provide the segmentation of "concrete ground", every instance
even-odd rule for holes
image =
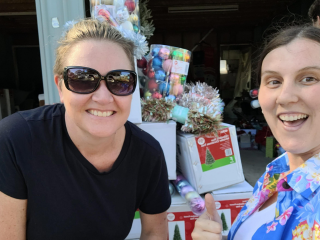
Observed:
[[[248,150],[240,149],[240,152],[243,169],[244,175],[246,180],[250,185],[254,186],[256,182],[261,176],[265,171],[266,169],[267,164],[271,162],[275,158],[266,158],[264,153],[262,151],[258,150]]]

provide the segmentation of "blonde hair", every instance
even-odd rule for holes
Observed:
[[[62,75],[64,67],[64,61],[68,52],[72,46],[82,41],[87,40],[104,40],[112,42],[118,44],[123,49],[127,56],[130,62],[132,70],[134,70],[134,58],[133,60],[134,52],[134,44],[132,41],[125,38],[122,35],[118,30],[111,26],[105,21],[103,22],[93,19],[84,19],[74,24],[72,28],[68,30],[64,36],[60,39],[59,44],[56,50],[56,59],[53,71],[57,75]]]

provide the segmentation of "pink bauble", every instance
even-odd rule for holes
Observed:
[[[179,95],[183,93],[183,86],[179,84],[177,84],[173,86],[173,93],[175,96]]]
[[[172,67],[172,63],[173,63],[171,59],[168,59],[164,61],[162,65],[163,68],[165,72],[170,72]]]
[[[151,79],[148,83],[148,89],[152,92],[156,91],[158,89],[158,85],[154,79]]]
[[[178,74],[172,73],[170,75],[170,80],[173,84],[177,83],[177,80],[178,82],[180,78]]]
[[[155,91],[152,95],[153,98],[160,99],[162,98],[162,95],[160,93],[156,92]]]
[[[166,48],[164,48],[164,47],[160,49],[159,52],[159,56],[163,59],[165,60],[168,59],[170,54],[170,50]]]
[[[191,210],[195,215],[199,216],[203,214],[205,210],[205,201],[200,197],[196,197],[198,198],[194,198],[189,201],[188,200],[189,207],[190,205]]]
[[[137,60],[137,67],[140,68],[146,68],[147,66],[147,61],[143,56],[142,58]]]

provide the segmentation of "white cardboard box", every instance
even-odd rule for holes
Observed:
[[[228,228],[224,230],[222,234],[227,236],[232,224],[242,208],[245,204],[252,194],[253,188],[250,184],[245,181],[241,183],[225,188],[213,191],[212,194],[215,200],[216,208],[221,217],[223,212],[227,227]]]
[[[138,127],[147,132],[155,138],[160,144],[163,150],[167,166],[168,172],[168,176],[169,180],[175,180],[176,178],[176,122],[171,120],[167,123],[160,123],[144,122],[141,124],[137,124]]]
[[[238,214],[249,198],[251,197],[253,188],[246,182],[242,182],[244,183],[237,184],[230,187],[218,190],[212,192],[216,202],[216,206],[217,210],[220,215],[224,214],[228,229],[223,231],[223,235],[227,235],[232,224]],[[173,240],[174,231],[177,225],[178,226],[181,238],[185,240],[192,240],[191,235],[194,228],[194,224],[198,216],[194,215],[191,211],[185,200],[176,192],[172,197],[172,203],[167,213],[169,240]],[[130,233],[126,239],[133,239],[140,238],[141,230],[141,223],[137,210]]]
[[[170,207],[167,212],[168,226],[168,232],[169,234],[168,239],[173,240],[174,230],[176,225],[178,226],[181,238],[185,240],[192,240],[191,236],[194,226],[195,221],[198,217],[191,212],[185,200],[176,192],[172,197],[172,203]],[[126,239],[135,239],[140,238],[141,230],[141,223],[140,218],[138,218],[139,214],[137,210],[133,224],[131,230],[129,234]]]
[[[182,173],[199,194],[209,192],[221,188],[233,185],[244,181],[244,178],[235,126],[223,123],[218,131],[218,138],[213,134],[209,134],[198,136],[191,134],[180,132],[177,135],[177,170],[182,172]]]
[[[131,107],[130,112],[130,114],[128,118],[129,121],[135,124],[139,124],[142,123],[141,105],[140,100],[140,94],[139,83],[139,79],[137,75],[137,85],[132,97]],[[137,63],[136,58],[134,58],[135,66],[135,70],[138,76],[137,66]]]

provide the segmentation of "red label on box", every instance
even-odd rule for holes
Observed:
[[[235,159],[232,145],[230,133],[228,128],[218,130],[218,137],[213,134],[213,133],[200,136],[195,138],[199,155],[200,160],[202,167],[203,172],[204,172],[224,166],[235,163]]]
[[[194,228],[194,226],[195,222],[198,217],[191,212],[187,211],[189,212],[168,212],[167,216],[168,220],[168,224],[169,238],[170,240],[173,239],[174,235],[180,235],[182,240],[183,239],[188,240],[192,240],[191,234]]]
[[[216,207],[219,214],[223,223],[223,230],[222,235],[227,236],[231,227],[232,224],[238,215],[241,210],[248,200],[249,199],[235,199],[237,200],[232,200],[216,201]]]
[[[169,239],[171,240],[175,234],[181,236],[181,239],[192,240],[191,234],[194,228],[195,221],[199,217],[195,215],[190,211],[185,212],[168,212],[167,214],[169,235]],[[249,199],[237,199],[233,200],[216,201],[216,207],[219,214],[221,218],[224,223],[223,225],[224,229],[223,230],[222,235],[227,236],[232,224],[241,210],[248,200]]]

